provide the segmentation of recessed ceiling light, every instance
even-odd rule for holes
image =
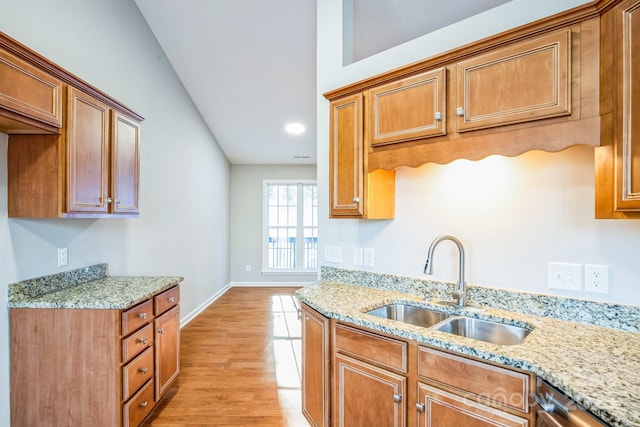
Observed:
[[[300,134],[304,133],[306,129],[305,126],[299,123],[290,123],[285,126],[286,133],[287,132],[291,134]]]

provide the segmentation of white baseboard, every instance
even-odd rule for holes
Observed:
[[[294,282],[274,282],[230,282],[228,286],[231,287],[302,287],[316,282],[317,281],[303,282],[298,281]]]
[[[181,323],[180,328],[183,328],[185,326],[199,314],[203,311],[216,300],[220,297],[227,291],[228,291],[232,285],[228,284],[209,298],[194,310],[186,316],[181,319]]]

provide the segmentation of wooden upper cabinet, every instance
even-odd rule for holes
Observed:
[[[103,213],[108,213],[109,141],[109,106],[73,88],[69,88],[68,93],[67,116],[67,150],[68,160],[67,183],[68,188],[67,213],[84,213],[88,212]]]
[[[330,107],[330,203],[330,215],[339,215],[360,216],[364,215],[364,183],[363,176],[364,172],[363,109],[363,94],[357,94],[339,100],[333,101]]]
[[[446,134],[446,71],[444,67],[415,76],[396,81],[371,89],[368,94],[367,124],[369,145],[376,146]]]
[[[633,218],[640,219],[640,121],[637,116],[640,108],[640,61],[640,0],[627,0],[621,2],[603,16],[602,53],[602,69],[610,71],[601,77],[601,103],[611,126],[603,129],[602,146],[596,149],[595,158],[595,179],[596,193],[595,214],[596,218]]]
[[[48,131],[55,133],[55,128],[62,127],[62,103],[63,93],[61,81],[0,48],[0,131],[7,133],[44,133]]]
[[[617,135],[616,159],[618,160],[616,167],[617,196],[615,202],[615,209],[621,211],[640,211],[640,72],[640,1],[625,1],[616,8],[617,28],[617,37],[615,45],[617,50],[616,67],[616,75],[619,82],[616,95],[617,103],[616,125]]]
[[[330,110],[330,169],[329,173],[330,197],[330,217],[337,218],[392,219],[395,213],[395,171],[377,170],[370,172],[366,171],[366,154],[363,135],[364,97],[362,93],[331,101]]]
[[[139,213],[138,197],[139,191],[139,155],[140,133],[140,124],[124,115],[112,110],[111,125],[111,187],[112,213]]]
[[[568,28],[533,39],[516,43],[464,61],[457,63],[457,131],[466,131],[571,114],[571,32]]]

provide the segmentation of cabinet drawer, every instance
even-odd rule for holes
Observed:
[[[337,324],[335,327],[335,342],[336,350],[343,353],[359,357],[363,359],[377,364],[404,372],[407,372],[407,344],[404,342],[381,336],[376,335],[343,325]]]
[[[122,340],[122,360],[124,364],[132,358],[140,353],[148,347],[152,345],[153,343],[154,332],[151,323],[129,337]]]
[[[31,65],[4,51],[0,50],[0,106],[9,110],[56,127],[60,128],[62,123],[62,82]]]
[[[138,426],[154,407],[154,391],[153,380],[150,380],[130,401],[123,406],[123,427],[134,427]]]
[[[127,335],[145,324],[150,323],[153,319],[153,314],[152,312],[153,308],[151,299],[144,302],[122,313],[122,335]]]
[[[531,384],[529,375],[435,350],[419,346],[418,355],[418,374],[422,377],[454,388],[464,393],[468,393],[500,403],[523,412],[528,412],[528,392]]]
[[[170,308],[178,304],[180,300],[180,291],[179,286],[175,286],[159,294],[154,297],[155,314],[156,316],[162,314]]]
[[[154,371],[154,357],[153,348],[149,348],[131,362],[122,368],[123,370],[122,382],[123,386],[123,401],[126,401],[132,395],[146,382],[153,377]]]

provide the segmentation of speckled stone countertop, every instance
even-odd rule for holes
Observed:
[[[100,264],[95,266],[87,267],[71,271],[10,284],[8,290],[9,294],[8,303],[8,308],[49,308],[72,309],[125,309],[181,282],[184,278],[177,276],[106,276],[106,264]]]
[[[328,280],[324,278],[320,281],[297,291],[298,299],[326,316],[435,347],[529,371],[550,383],[606,422],[614,426],[640,426],[640,333],[589,324],[483,306],[483,311],[460,309],[440,304],[434,299],[424,300],[424,290],[411,292],[357,285],[334,280]],[[394,302],[401,302],[441,311],[527,327],[533,330],[520,345],[497,345],[365,314],[369,310]],[[328,272],[331,277],[334,272]]]

